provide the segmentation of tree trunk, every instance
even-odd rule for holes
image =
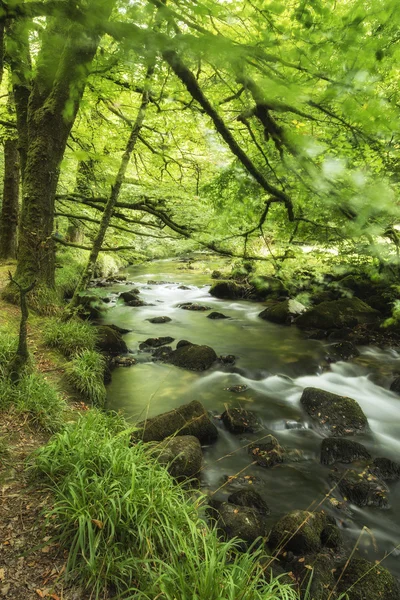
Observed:
[[[18,139],[6,139],[4,143],[4,175],[3,198],[0,220],[0,258],[16,258],[17,254],[17,228],[19,204],[19,185],[20,173],[19,164]]]

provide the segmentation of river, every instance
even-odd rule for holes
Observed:
[[[390,485],[390,508],[386,510],[350,506],[347,511],[336,508],[326,496],[330,489],[329,468],[320,464],[321,435],[313,429],[299,402],[303,387],[311,386],[355,398],[368,418],[371,431],[355,438],[368,448],[373,457],[382,456],[400,461],[400,398],[388,390],[394,372],[400,371],[400,354],[392,349],[383,350],[370,347],[360,347],[360,356],[352,361],[328,365],[325,360],[328,343],[305,339],[297,328],[272,324],[257,317],[264,305],[258,302],[219,300],[208,295],[213,263],[204,263],[202,270],[192,270],[184,263],[172,260],[162,260],[130,267],[121,272],[133,285],[117,284],[110,288],[95,290],[100,295],[111,295],[111,302],[102,322],[133,330],[123,337],[138,362],[134,367],[116,369],[108,389],[108,408],[122,410],[127,418],[134,421],[159,414],[195,399],[200,401],[216,417],[224,411],[225,405],[246,408],[257,415],[263,427],[261,432],[237,436],[230,434],[216,418],[219,434],[218,442],[205,449],[202,483],[206,491],[216,491],[220,498],[232,490],[236,480],[225,485],[226,476],[238,474],[261,492],[271,509],[271,524],[289,510],[313,508],[319,505],[335,517],[349,543],[355,543],[363,527],[368,527],[361,537],[360,552],[372,560],[379,559],[386,553],[391,553],[383,564],[400,575],[400,516],[400,483]],[[138,344],[147,337],[173,336],[176,342],[182,339],[211,346],[218,355],[231,354],[236,356],[235,367],[219,364],[205,372],[192,372],[151,360],[151,354],[139,351]],[[244,446],[268,433],[273,433],[284,448],[300,451],[297,458],[270,469],[250,465],[251,460]],[[182,310],[176,306],[184,301],[205,304],[231,318],[223,320],[207,319],[207,313]],[[117,300],[116,293],[138,287],[142,298],[149,306],[129,307]],[[152,324],[147,319],[157,316],[168,316],[173,320],[164,324]],[[229,392],[226,388],[243,384],[248,388],[240,393]],[[165,281],[162,285],[147,285],[148,280]],[[182,284],[190,289],[179,289]]]

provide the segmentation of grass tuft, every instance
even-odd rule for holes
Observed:
[[[93,350],[96,342],[97,336],[95,328],[89,324],[75,319],[70,320],[66,322],[62,322],[56,319],[49,319],[43,329],[44,343],[50,347],[57,348],[63,354],[68,357],[84,350]]]
[[[106,399],[106,390],[104,384],[105,358],[94,350],[84,350],[76,355],[66,366],[65,372],[68,382],[88,401],[97,406],[103,406]]]
[[[294,600],[298,597],[292,587],[277,580],[266,582],[260,563],[262,549],[247,553],[239,553],[237,541],[220,541],[215,529],[209,527],[199,516],[199,506],[203,499],[193,500],[181,485],[177,485],[165,468],[152,459],[148,446],[142,443],[130,446],[131,430],[127,429],[120,417],[107,415],[94,408],[80,417],[78,422],[69,425],[35,454],[32,470],[54,492],[54,504],[48,515],[49,522],[56,526],[60,544],[68,550],[67,575],[90,590],[93,598],[104,598],[111,589],[113,597],[128,599],[201,600]]]

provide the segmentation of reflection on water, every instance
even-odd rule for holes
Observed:
[[[262,309],[262,303],[218,300],[208,294],[210,274],[187,271],[182,263],[171,261],[159,261],[127,269],[125,273],[140,291],[143,299],[150,306],[128,307],[118,302],[107,312],[103,322],[133,330],[123,337],[139,362],[132,368],[121,368],[113,372],[113,380],[108,389],[108,402],[110,407],[123,410],[127,417],[135,420],[158,414],[195,399],[199,400],[217,417],[227,405],[247,408],[256,413],[262,426],[261,431],[243,436],[234,436],[227,432],[216,417],[220,433],[217,443],[205,449],[204,487],[213,490],[222,487],[218,494],[226,494],[229,486],[223,485],[224,478],[242,471],[241,476],[255,476],[255,483],[271,507],[271,523],[290,509],[315,507],[325,499],[322,506],[344,525],[347,538],[355,542],[363,525],[367,526],[378,543],[377,555],[371,535],[364,538],[360,547],[372,558],[380,557],[400,542],[400,516],[399,512],[400,484],[391,485],[391,509],[384,511],[352,507],[350,516],[333,507],[325,496],[330,490],[329,469],[319,464],[321,437],[311,426],[301,408],[299,401],[303,387],[312,386],[357,399],[369,420],[371,432],[356,437],[375,456],[384,456],[400,461],[400,399],[381,385],[388,387],[392,373],[400,369],[400,357],[396,351],[369,348],[361,349],[361,356],[350,363],[335,363],[328,371],[324,359],[327,343],[303,339],[297,328],[280,326],[260,320],[257,315]],[[169,365],[151,362],[151,355],[138,350],[139,343],[149,337],[165,336],[171,336],[177,341],[187,339],[194,343],[211,345],[218,355],[234,354],[237,358],[235,367],[219,364],[205,373],[194,373]],[[296,459],[268,470],[252,464],[245,446],[271,431],[277,438],[282,446],[302,453]],[[224,320],[207,319],[207,313],[182,310],[177,305],[184,302],[203,303],[231,318]],[[386,561],[388,567],[400,573],[400,560],[394,552]],[[155,325],[146,320],[156,316],[169,316],[172,322]],[[234,385],[247,385],[247,389],[238,394],[225,390]],[[162,285],[148,285],[147,280],[161,280],[169,282]],[[130,288],[123,284],[112,287],[111,291],[118,292]],[[181,284],[189,286],[188,290],[178,289]],[[111,292],[107,289],[100,294]]]

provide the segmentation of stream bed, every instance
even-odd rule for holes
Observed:
[[[302,389],[311,386],[354,398],[359,403],[369,421],[370,431],[355,438],[367,447],[373,457],[383,456],[399,462],[400,452],[400,398],[388,389],[394,373],[400,370],[400,351],[360,346],[360,356],[351,361],[328,364],[325,359],[329,343],[306,339],[296,327],[274,325],[257,317],[263,308],[262,302],[219,300],[209,296],[212,262],[202,272],[190,270],[190,264],[174,260],[161,260],[128,268],[119,274],[128,276],[129,283],[94,290],[101,295],[111,295],[109,309],[104,315],[103,322],[132,330],[124,339],[137,360],[136,366],[115,369],[108,388],[108,408],[123,411],[128,420],[136,421],[162,413],[192,400],[199,400],[214,415],[219,434],[218,442],[204,449],[204,466],[202,484],[205,492],[216,491],[217,497],[223,498],[241,482],[255,487],[264,497],[271,509],[271,525],[289,510],[322,508],[334,516],[350,545],[355,543],[362,529],[366,527],[359,543],[360,553],[373,561],[390,553],[383,564],[400,577],[400,509],[400,483],[390,484],[390,509],[349,507],[338,509],[330,496],[329,467],[320,464],[321,434],[315,430],[300,404]],[[152,361],[150,353],[139,351],[139,343],[150,337],[171,336],[177,342],[182,339],[211,346],[218,355],[236,355],[235,366],[219,363],[205,372],[191,372],[168,364]],[[245,446],[271,432],[286,449],[299,451],[292,460],[268,469],[252,464]],[[257,415],[263,429],[253,434],[233,435],[226,430],[218,418],[227,406],[249,409]],[[176,305],[185,302],[196,302],[227,315],[229,319],[213,320],[206,318],[210,311],[198,312],[183,310]],[[131,308],[117,299],[117,293],[139,287],[140,298],[151,305]],[[171,317],[170,323],[151,324],[147,319],[158,316]],[[239,385],[248,387],[240,393],[229,392],[226,388]],[[147,281],[164,281],[158,285]],[[236,475],[236,479],[225,480]]]

